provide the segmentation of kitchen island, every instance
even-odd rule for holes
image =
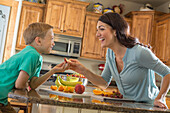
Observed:
[[[27,103],[31,103],[34,105],[32,109],[32,113],[39,113],[37,112],[44,113],[46,112],[51,113],[95,113],[108,113],[127,112],[135,112],[133,113],[143,112],[148,113],[152,112],[157,113],[165,113],[169,112],[170,113],[170,109],[166,109],[155,107],[153,105],[145,103],[141,103],[128,101],[101,101],[95,98],[90,97],[88,98],[72,98],[64,97],[48,93],[38,89],[36,90],[29,90],[31,91],[23,90],[14,90],[8,94],[8,97],[14,99],[15,99],[19,102]],[[86,86],[86,91],[93,91],[91,90],[94,88]]]

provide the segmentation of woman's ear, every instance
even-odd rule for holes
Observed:
[[[116,38],[116,30],[113,30],[113,34]]]
[[[40,46],[41,44],[41,38],[40,37],[36,37],[35,39],[35,43]]]

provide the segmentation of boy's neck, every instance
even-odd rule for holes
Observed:
[[[41,53],[34,44],[29,44],[27,45],[31,46],[36,49],[36,50],[40,55]]]

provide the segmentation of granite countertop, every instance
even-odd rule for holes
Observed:
[[[97,100],[91,97],[87,98],[72,98],[64,97],[52,94],[46,93],[48,92],[41,91],[38,89],[36,90],[29,90],[31,91],[23,90],[14,90],[8,94],[8,97],[11,98],[16,99],[20,102],[29,103],[35,103],[52,105],[69,107],[82,108],[87,109],[91,109],[108,111],[127,112],[136,112],[134,113],[141,112],[146,112],[151,113],[149,112],[163,113],[170,112],[170,109],[166,109],[155,107],[152,106],[154,105],[143,103],[132,102],[122,101],[103,101]],[[92,88],[88,86],[86,87],[86,91],[90,91]],[[46,87],[45,85],[44,87]]]

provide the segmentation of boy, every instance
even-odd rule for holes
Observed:
[[[0,113],[2,112],[4,113],[8,108],[11,110],[10,104],[8,102],[7,97],[9,92],[14,88],[21,89],[25,89],[27,86],[28,80],[30,80],[29,85],[31,89],[35,89],[40,85],[46,81],[49,77],[55,73],[60,71],[64,71],[64,67],[65,63],[64,62],[60,64],[57,65],[43,76],[39,77],[40,69],[41,71],[42,61],[42,56],[39,54],[46,53],[44,54],[49,54],[53,46],[55,45],[53,39],[54,38],[53,27],[47,24],[43,23],[33,23],[28,26],[24,32],[23,36],[27,46],[21,51],[13,56],[5,62],[4,63],[0,65]]]

